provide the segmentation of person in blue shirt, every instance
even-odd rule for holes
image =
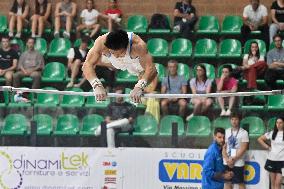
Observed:
[[[230,171],[226,172],[223,164],[222,149],[223,146],[225,142],[225,130],[222,128],[215,128],[214,133],[214,140],[212,144],[209,147],[205,154],[204,158],[202,176],[202,189],[223,189],[224,185],[224,180],[230,180],[233,176],[233,172]]]

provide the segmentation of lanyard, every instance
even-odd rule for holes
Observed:
[[[183,11],[183,13],[188,13],[190,10],[190,6],[183,3],[182,2],[182,7],[181,8]]]
[[[237,132],[235,136],[233,136],[233,132],[231,128],[231,136],[232,136],[237,139],[237,138],[240,128],[237,130]]]

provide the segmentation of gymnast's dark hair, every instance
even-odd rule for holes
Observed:
[[[107,48],[114,50],[127,49],[127,48],[129,41],[127,32],[123,30],[116,30],[111,32],[107,35],[106,40],[104,44]]]

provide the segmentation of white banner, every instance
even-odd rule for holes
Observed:
[[[48,148],[16,147],[0,147],[0,189],[7,189],[13,188],[22,189],[122,189],[196,189],[201,188],[201,177],[203,157],[206,150],[196,149],[168,149],[146,148],[119,148],[115,149],[99,148]],[[245,175],[246,185],[248,189],[268,188],[269,184],[268,173],[263,169],[267,155],[265,151],[252,151],[248,152]]]

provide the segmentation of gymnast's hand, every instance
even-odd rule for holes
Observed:
[[[93,90],[94,94],[96,98],[96,101],[102,101],[106,100],[107,94],[105,89],[102,85],[98,85],[94,87]]]
[[[143,94],[143,90],[139,87],[134,87],[134,89],[130,92],[130,96],[131,100],[135,103],[141,103],[141,98]]]

